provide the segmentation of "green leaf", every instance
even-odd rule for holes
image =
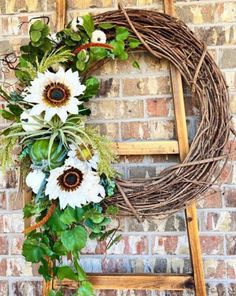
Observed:
[[[80,71],[84,71],[86,67],[86,63],[85,62],[81,60],[77,60],[76,63],[76,68]]]
[[[48,26],[49,25],[45,25],[42,31],[41,32],[42,36],[44,37],[48,36],[49,32],[50,34],[50,30]]]
[[[30,34],[31,40],[36,43],[37,42],[39,41],[42,35],[40,31],[31,31]]]
[[[28,218],[36,214],[40,214],[41,213],[45,210],[47,209],[48,205],[48,201],[34,204],[36,203],[30,203],[26,204],[23,210],[24,216],[24,218]]]
[[[66,255],[68,253],[61,241],[56,241],[52,248],[55,253],[60,256]]]
[[[87,233],[84,227],[80,226],[78,226],[73,229],[64,231],[61,234],[61,239],[62,243],[68,251],[79,251],[83,248],[85,247],[87,239]]]
[[[78,275],[78,279],[76,280],[83,282],[81,281],[85,281],[87,278],[86,272],[84,270],[79,263],[79,258],[77,253],[73,252],[72,252],[74,264],[76,270]]]
[[[76,222],[75,214],[75,210],[71,207],[67,207],[62,214],[61,213],[60,219],[64,224],[68,225],[74,222]]]
[[[121,60],[127,60],[128,58],[128,53],[124,51],[125,52],[123,52],[117,57]]]
[[[134,60],[136,61],[133,61],[132,66],[135,68],[140,69],[140,63],[139,65],[138,61]]]
[[[120,55],[124,52],[125,48],[125,43],[122,41],[113,41],[109,44],[113,46],[113,51],[115,55],[119,57],[119,55]]]
[[[92,222],[97,224],[102,222],[104,218],[104,217],[103,213],[98,212],[96,209],[93,208],[89,210],[85,213],[85,217],[91,220]]]
[[[11,120],[11,121],[15,120],[16,116],[15,118],[15,115],[10,112],[9,112],[5,110],[0,110],[0,116],[5,119],[7,120]]]
[[[80,60],[85,62],[87,59],[88,54],[87,54],[86,50],[84,50],[80,51],[77,55],[77,60]]]
[[[66,28],[62,31],[66,34],[64,35],[70,36],[73,32],[74,31],[70,28]]]
[[[30,29],[33,31],[33,30],[40,31],[45,27],[45,25],[42,21],[38,20],[36,21],[31,25]]]
[[[63,223],[60,219],[61,211],[60,212],[59,208],[56,208],[51,217],[48,221],[47,224],[50,228],[52,232],[60,232],[66,229],[67,227],[67,225]]]
[[[107,249],[111,248],[112,246],[120,241],[122,237],[122,235],[119,235],[115,237],[116,238],[112,240],[108,246],[107,244]]]
[[[134,49],[138,47],[141,43],[138,39],[133,38],[129,38],[129,47],[132,49]]]
[[[57,278],[60,280],[62,280],[66,278],[69,279],[77,281],[78,279],[78,277],[76,273],[68,266],[62,266],[57,268]]]
[[[11,112],[17,116],[20,116],[23,111],[18,105],[9,104],[8,106],[7,104],[7,106]]]
[[[126,27],[117,27],[116,30],[116,40],[119,41],[123,41],[127,39],[130,33],[129,32]]]
[[[90,49],[90,55],[92,60],[96,60],[97,61],[103,59],[107,57],[107,52],[105,48],[95,47],[94,47]]]
[[[76,221],[79,221],[83,219],[84,217],[84,209],[82,208],[76,207],[75,209]]]
[[[63,293],[61,291],[57,291],[51,290],[48,295],[49,296],[63,296]]]
[[[43,248],[39,245],[37,240],[33,239],[28,239],[24,241],[22,252],[23,256],[25,257],[27,261],[34,263],[36,263],[40,261],[46,254],[46,252],[44,248]]]
[[[43,275],[44,279],[47,281],[49,281],[51,278],[49,266],[48,261],[44,259],[41,260],[42,264],[42,266],[41,264],[38,270],[39,274]]]
[[[108,206],[106,210],[106,214],[109,215],[114,216],[118,214],[119,210],[119,208],[115,206],[111,205],[109,206]]]
[[[98,79],[95,77],[92,76],[88,78],[85,82],[86,88],[85,92],[83,96],[83,99],[89,99],[98,94],[100,84]]]
[[[91,283],[86,281],[83,281],[80,286],[78,290],[79,296],[92,296],[94,295],[94,291]]]
[[[115,27],[115,25],[110,23],[103,23],[99,24],[99,27],[106,30],[106,29],[110,29],[114,27]]]
[[[93,30],[94,32],[94,24],[93,19],[91,15],[84,15],[83,18],[83,26],[85,30],[89,37],[93,36],[92,35]]]
[[[96,233],[97,234],[101,233],[102,231],[102,226],[101,226],[98,224],[94,223],[91,219],[88,219],[84,222],[86,226],[92,230],[92,232]]]
[[[70,38],[74,41],[80,41],[81,40],[81,36],[77,33],[72,33],[70,36]]]

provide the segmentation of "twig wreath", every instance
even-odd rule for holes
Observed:
[[[228,94],[224,78],[203,43],[197,39],[184,23],[173,17],[153,11],[124,9],[120,6],[120,10],[103,13],[95,16],[87,15],[74,19],[60,32],[51,35],[48,25],[40,20],[35,21],[30,28],[30,43],[22,47],[15,73],[20,82],[16,91],[8,93],[1,88],[1,95],[6,101],[6,109],[1,110],[2,117],[14,122],[1,132],[1,162],[3,167],[11,165],[13,150],[17,145],[22,179],[33,190],[32,202],[24,206],[24,218],[34,217],[37,223],[24,230],[26,236],[23,247],[23,254],[27,261],[35,263],[40,262],[39,272],[48,282],[53,276],[61,280],[65,278],[78,281],[80,285],[75,295],[88,296],[93,295],[93,289],[78,261],[80,252],[86,245],[87,239],[109,240],[107,248],[118,240],[119,236],[114,237],[117,229],[106,228],[114,215],[132,215],[140,219],[149,216],[161,216],[172,213],[184,207],[195,198],[206,191],[221,173],[223,166],[216,170],[225,156],[223,151],[228,140],[230,129],[228,109]],[[192,89],[192,95],[197,99],[201,114],[201,121],[188,155],[183,163],[164,170],[155,178],[139,180],[120,180],[112,167],[112,163],[116,157],[110,147],[109,141],[94,129],[85,124],[85,116],[89,116],[90,112],[85,103],[98,93],[100,83],[96,77],[91,76],[92,72],[110,59],[128,60],[129,51],[144,49],[157,58],[164,58],[176,66],[181,73],[184,80]],[[62,265],[62,256],[69,254],[72,258],[71,265]],[[51,295],[62,295],[61,291],[51,291]],[[13,68],[7,56],[4,62]],[[138,62],[134,61],[133,66],[138,67]],[[55,265],[51,263],[57,261]]]

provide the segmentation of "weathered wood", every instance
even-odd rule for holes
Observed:
[[[140,290],[182,290],[186,289],[193,288],[193,277],[189,275],[173,275],[161,274],[157,275],[153,274],[88,274],[88,279],[92,284],[95,289],[100,289],[104,290],[117,289],[125,290],[129,289]],[[78,283],[74,281],[68,280],[59,281],[54,279],[53,286],[54,289],[61,287],[69,289],[74,289],[78,288]]]
[[[57,31],[60,31],[64,29],[66,22],[66,0],[56,0],[56,27]]]
[[[176,141],[145,141],[143,142],[118,142],[112,143],[112,146],[117,154],[120,155],[142,155],[161,154],[177,154],[179,153],[179,149],[178,142]]]
[[[196,296],[206,296],[206,292],[204,272],[202,258],[200,241],[198,227],[198,220],[196,207],[196,203],[192,203],[185,211],[189,243],[191,258],[193,272],[195,285]],[[181,75],[177,69],[171,63],[170,67],[172,90],[174,102],[175,117],[176,123],[176,129],[179,146],[180,158],[182,162],[186,157],[189,151],[189,146],[185,110],[183,90]],[[174,16],[175,14],[173,0],[164,0],[165,12],[170,15]]]

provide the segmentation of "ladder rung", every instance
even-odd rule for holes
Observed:
[[[139,155],[170,154],[179,154],[179,146],[178,141],[172,140],[168,140],[170,141],[148,141],[126,142],[116,142],[112,143],[112,146],[118,155]]]
[[[184,275],[152,274],[88,274],[88,279],[92,284],[95,289],[110,290],[117,290],[121,289],[126,290],[175,290],[194,289],[194,283],[193,276],[182,274]],[[53,284],[53,288],[56,289],[60,287],[70,289],[74,289],[78,288],[78,284],[76,281],[68,280],[58,281],[60,280],[54,280]]]

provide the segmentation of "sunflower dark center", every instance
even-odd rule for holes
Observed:
[[[52,106],[59,107],[65,105],[65,104],[69,99],[70,93],[69,88],[65,85],[61,83],[50,83],[45,87],[43,95],[44,97],[44,99],[47,103],[48,104]]]
[[[83,173],[78,169],[74,168],[70,168],[70,169],[64,171],[63,174],[58,177],[58,183],[63,191],[73,191],[80,187],[82,180],[83,182]]]
[[[53,100],[60,101],[64,98],[64,94],[65,95],[63,90],[59,88],[53,88],[55,89],[51,89],[50,92],[50,96]]]

